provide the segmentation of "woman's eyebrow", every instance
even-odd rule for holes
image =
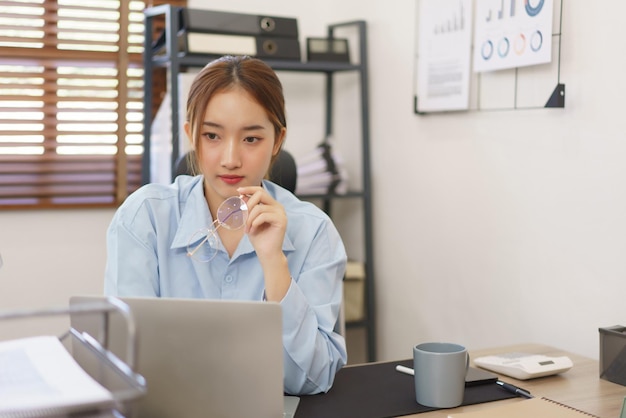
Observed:
[[[262,130],[266,129],[265,128],[265,127],[261,125],[250,125],[243,127],[244,132],[245,131]]]
[[[214,122],[208,121],[203,121],[202,125],[204,126],[218,128],[223,128],[222,125],[219,124]]]
[[[251,124],[253,125],[248,125],[243,127],[242,130],[245,131],[265,130],[267,128],[260,124]],[[223,129],[224,127],[220,124],[215,122],[209,121],[203,121],[202,125],[208,127]]]

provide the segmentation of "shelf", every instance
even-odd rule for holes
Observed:
[[[368,320],[356,320],[354,321],[347,321],[345,325],[347,329],[359,328],[366,327],[370,324]]]
[[[357,71],[362,67],[359,65],[346,63],[326,62],[309,62],[282,60],[273,60],[263,59],[264,62],[277,71],[289,71],[300,72],[325,73],[342,72]],[[182,67],[203,67],[211,61],[220,57],[216,55],[179,55],[177,59],[177,64]],[[168,55],[153,57],[152,62],[155,67],[170,67],[172,63],[172,58]]]
[[[332,38],[336,29],[349,28],[356,29],[358,38],[357,45],[358,63],[318,62],[307,62],[292,60],[261,59],[276,71],[324,74],[325,78],[325,135],[330,136],[333,132],[333,97],[334,91],[333,78],[336,73],[355,72],[359,76],[360,108],[360,127],[361,133],[360,144],[362,153],[361,165],[362,191],[352,190],[345,194],[325,194],[297,195],[304,200],[322,199],[323,203],[323,210],[332,217],[332,202],[336,199],[361,199],[363,214],[363,237],[362,241],[365,266],[365,318],[359,321],[346,323],[349,328],[361,327],[366,330],[366,344],[368,361],[376,361],[376,333],[375,324],[373,243],[370,168],[369,92],[367,62],[367,45],[366,22],[359,20],[327,25],[327,37]],[[179,156],[179,119],[178,74],[189,67],[203,67],[220,55],[207,55],[185,54],[180,52],[176,37],[170,35],[179,33],[180,23],[177,18],[179,8],[169,5],[161,5],[144,10],[145,21],[144,66],[144,107],[146,114],[144,118],[144,145],[142,179],[145,184],[150,180],[150,143],[152,118],[148,112],[152,109],[152,72],[154,68],[169,68],[167,81],[170,88],[172,165],[173,173]],[[153,21],[154,17],[165,17],[165,44],[157,51],[152,51]]]

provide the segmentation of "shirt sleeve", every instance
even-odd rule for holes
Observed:
[[[301,272],[294,277],[287,293],[281,302],[283,313],[283,331],[285,380],[284,384],[286,392],[294,395],[327,392],[332,386],[336,372],[348,361],[344,337],[334,332],[343,298],[343,277],[345,272],[346,258],[345,250],[338,233],[329,220],[319,232],[308,250],[307,259]]]
[[[149,244],[150,228],[142,228],[138,231],[133,228],[132,230],[126,225],[123,210],[118,210],[107,231],[107,258],[105,270],[104,293],[108,296],[133,296],[148,297],[159,296],[158,271],[158,262],[154,247]],[[145,236],[140,239],[140,235]]]

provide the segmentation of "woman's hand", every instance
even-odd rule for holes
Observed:
[[[246,202],[248,207],[248,216],[245,227],[245,232],[248,236],[259,257],[262,258],[276,256],[276,254],[282,254],[282,246],[286,230],[287,222],[287,217],[283,207],[275,200],[261,187],[242,187],[237,190]]]
[[[286,257],[282,251],[282,247],[285,236],[287,224],[287,216],[283,206],[274,199],[261,186],[252,186],[236,189],[242,195],[248,206],[248,217],[245,227],[245,232],[254,248],[264,271],[266,294],[267,300],[276,301],[282,300],[290,285],[291,278]]]

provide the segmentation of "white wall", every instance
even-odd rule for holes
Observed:
[[[102,294],[103,276],[106,257],[105,233],[114,211],[110,209],[87,209],[89,210],[0,211],[0,250],[4,263],[0,270],[0,310],[24,310],[54,307],[67,307],[70,296],[84,294]],[[69,317],[65,315],[46,319],[0,321],[0,339],[46,333],[57,335],[65,330]]]
[[[326,24],[357,19],[368,21],[369,36],[375,254],[379,360],[409,357],[413,343],[436,339],[459,341],[473,348],[520,342],[546,343],[592,357],[598,357],[598,327],[626,323],[626,262],[626,188],[626,119],[623,110],[626,28],[619,19],[626,13],[626,2],[605,0],[601,8],[564,0],[561,81],[566,84],[566,109],[472,112],[418,116],[413,113],[413,60],[416,0],[364,2],[320,0],[313,2],[235,0],[218,4],[205,0],[190,1],[190,7],[299,17],[301,43],[308,36],[324,36]],[[100,290],[104,258],[104,232],[113,211],[0,212],[0,249],[6,264],[0,271],[0,307],[33,306],[64,302],[70,294]],[[289,146],[302,150],[322,137],[319,105],[308,104],[319,96],[319,89],[286,75],[286,84],[298,86],[297,95],[288,88]],[[342,230],[350,243],[354,229]],[[346,90],[355,82],[348,78],[344,83]],[[342,124],[342,139],[348,134]]]

